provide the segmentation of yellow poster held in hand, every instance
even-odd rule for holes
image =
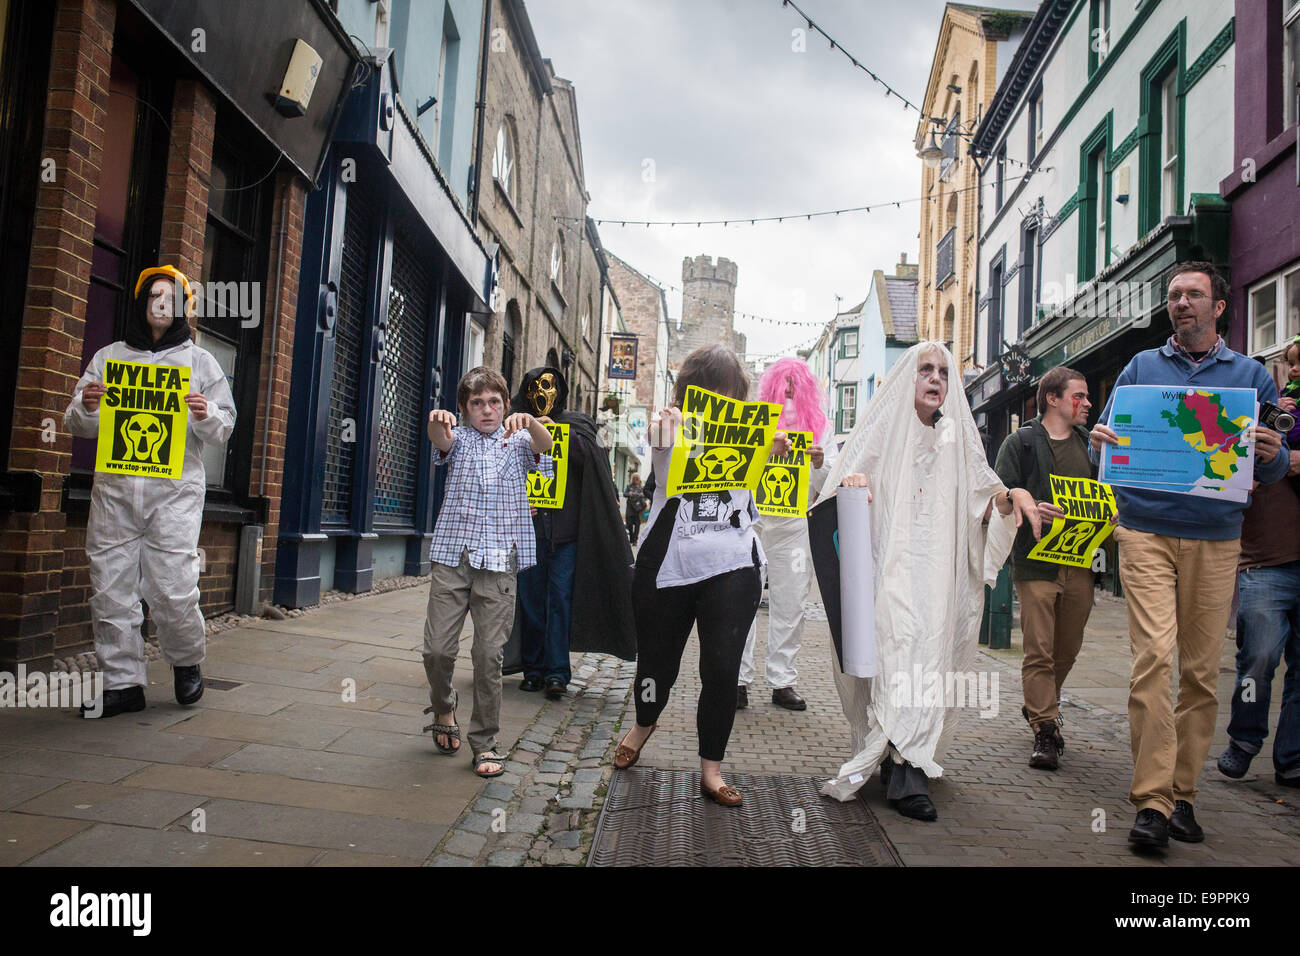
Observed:
[[[666,492],[669,497],[684,492],[703,492],[742,488],[757,489],[783,406],[773,403],[740,401],[691,385],[686,391],[682,409],[683,419],[669,469]]]
[[[1054,519],[1052,527],[1028,553],[1029,558],[1076,567],[1091,567],[1093,554],[1115,527],[1110,519],[1117,513],[1114,495],[1109,485],[1089,479],[1075,479],[1049,475],[1054,502],[1067,516]]]
[[[757,509],[763,515],[803,517],[807,514],[810,480],[810,468],[809,449],[812,444],[812,432],[790,431],[787,434],[792,446],[790,454],[770,458],[764,468],[753,499]]]
[[[552,446],[549,456],[552,460],[553,474],[549,477],[537,471],[529,471],[527,479],[527,488],[530,505],[540,509],[559,509],[563,506],[567,481],[567,472],[569,456],[569,424],[544,423],[552,438]]]
[[[187,367],[137,363],[107,360],[104,381],[106,392],[101,399],[99,413],[100,417],[95,470],[102,473],[174,478],[180,478],[185,455],[188,413],[184,398],[190,391],[191,369]]]

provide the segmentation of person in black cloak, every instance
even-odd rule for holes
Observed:
[[[561,698],[571,678],[569,653],[594,652],[612,654],[628,661],[636,658],[636,642],[631,603],[632,556],[606,454],[593,419],[585,413],[566,409],[568,385],[560,371],[549,365],[527,371],[512,401],[512,412],[525,412],[541,419],[569,425],[570,442],[567,485],[561,509],[537,509],[533,520],[537,541],[537,564],[518,574],[518,604],[513,632],[504,652],[503,674],[523,672],[520,690],[534,691],[544,688],[549,699]]]

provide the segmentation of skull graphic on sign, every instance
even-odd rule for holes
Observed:
[[[168,436],[168,425],[161,417],[146,413],[138,413],[128,417],[121,427],[120,432],[125,444],[125,453],[122,460],[129,461],[150,462],[156,464],[166,464],[160,460],[159,451]]]
[[[792,469],[781,466],[773,466],[767,470],[762,479],[761,483],[766,495],[766,503],[781,506],[792,506],[790,496],[796,486],[796,477]]]
[[[708,449],[696,459],[696,466],[700,474],[699,480],[716,481],[735,481],[736,473],[748,463],[748,457],[742,454],[741,450],[733,447],[713,447]]]

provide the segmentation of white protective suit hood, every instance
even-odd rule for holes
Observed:
[[[941,677],[969,671],[974,659],[986,584],[993,585],[1009,553],[1015,534],[1014,516],[1001,516],[994,507],[989,525],[982,523],[989,501],[1005,488],[987,462],[978,429],[961,387],[960,372],[950,352],[939,342],[923,342],[909,349],[896,363],[846,441],[823,489],[829,495],[849,473],[865,473],[872,496],[871,518],[877,649],[882,670],[875,679],[847,677],[833,664],[841,701],[852,730],[855,755],[823,789],[825,794],[847,801],[876,768],[892,743],[901,756],[933,778],[943,773],[936,759],[944,730],[950,730],[956,713],[943,707],[900,706],[895,682],[935,674]],[[947,365],[949,387],[934,427],[923,425],[915,410],[915,384],[920,355],[936,350]]]

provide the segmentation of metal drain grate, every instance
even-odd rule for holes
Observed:
[[[699,773],[636,768],[614,773],[588,861],[589,866],[901,866],[901,860],[865,804],[860,799],[842,803],[819,795],[821,780],[810,777],[728,774],[726,779],[745,796],[741,808],[722,808],[699,794]]]
[[[214,690],[227,691],[242,686],[242,682],[233,681],[229,680],[204,677],[203,680],[205,687]]]

